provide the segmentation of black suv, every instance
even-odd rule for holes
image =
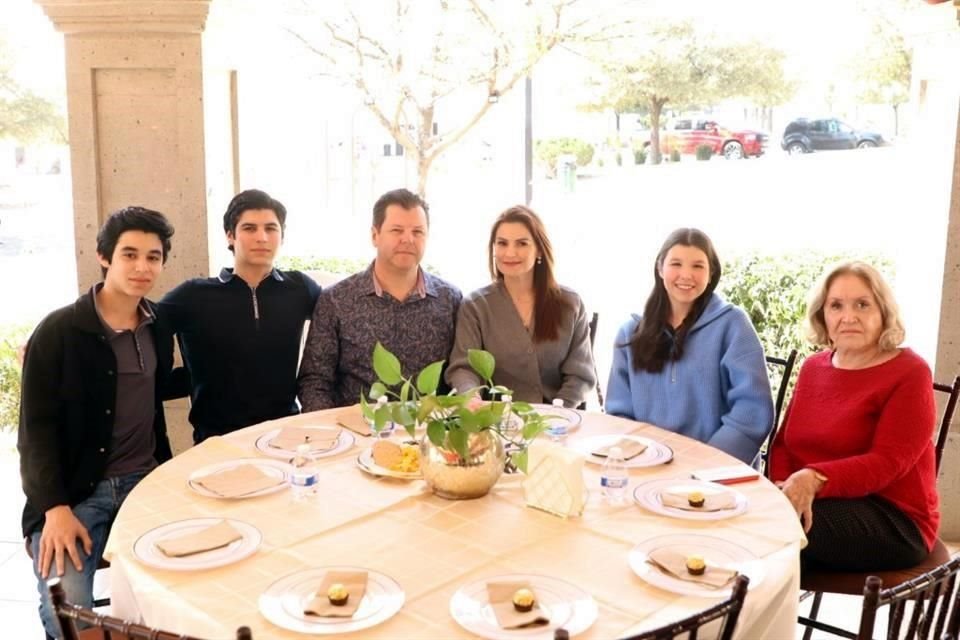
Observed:
[[[823,150],[831,150],[878,147],[887,144],[879,133],[855,129],[837,118],[814,119],[798,118],[787,125],[780,146],[791,155]]]

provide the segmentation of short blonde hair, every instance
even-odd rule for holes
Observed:
[[[829,289],[835,279],[842,275],[854,275],[860,278],[872,293],[880,309],[882,320],[882,330],[877,343],[881,351],[889,351],[898,347],[905,339],[905,330],[900,316],[899,307],[889,286],[879,272],[871,265],[858,261],[848,261],[837,265],[828,271],[813,288],[808,303],[806,317],[806,339],[815,346],[832,348],[833,344],[829,337],[824,316],[824,307]]]

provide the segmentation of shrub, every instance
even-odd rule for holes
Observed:
[[[681,156],[679,150],[675,149],[671,149],[669,156],[671,162],[680,162]]]
[[[696,159],[702,161],[707,161],[711,159],[713,155],[713,149],[710,145],[706,144],[702,144],[697,146],[696,151]]]
[[[597,159],[597,167],[602,168],[604,167],[605,162],[603,157],[599,156]]]
[[[644,148],[634,149],[634,160],[637,165],[641,165],[645,164],[647,156],[647,152]]]
[[[19,407],[21,391],[21,368],[18,357],[18,350],[26,341],[31,331],[30,327],[22,325],[0,327],[0,432],[6,431],[11,432],[16,431],[19,421]]]
[[[615,161],[618,167],[622,166],[623,164],[623,158],[621,152],[618,151],[615,156]]]
[[[892,263],[888,257],[875,255],[827,254],[815,252],[799,253],[771,255],[753,254],[725,262],[718,290],[726,300],[742,308],[748,315],[767,355],[786,357],[792,349],[797,349],[799,355],[788,391],[788,398],[799,369],[799,361],[814,350],[803,336],[803,323],[808,295],[812,287],[831,264],[855,258],[875,265],[888,279],[893,275]],[[781,374],[778,370],[771,379],[777,382]]]
[[[537,140],[535,146],[535,153],[539,161],[547,167],[551,175],[555,175],[559,156],[565,154],[575,154],[578,166],[585,166],[592,161],[594,154],[594,147],[585,141],[574,138],[551,138],[553,139]]]

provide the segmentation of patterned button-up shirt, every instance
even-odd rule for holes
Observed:
[[[433,275],[422,272],[424,296],[415,290],[402,302],[385,292],[378,293],[371,264],[369,268],[325,289],[319,298],[313,315],[299,374],[300,401],[305,412],[355,404],[377,379],[372,364],[373,349],[378,341],[401,360],[404,376],[413,376],[430,363],[448,358],[453,344],[456,318],[462,295],[457,287]]]

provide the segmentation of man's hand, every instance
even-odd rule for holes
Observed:
[[[88,557],[92,552],[92,541],[85,527],[76,517],[70,507],[66,505],[59,505],[46,511],[46,520],[41,534],[39,546],[39,556],[36,560],[38,569],[42,577],[46,579],[50,571],[51,562],[55,561],[57,576],[63,576],[65,572],[65,555],[68,555],[77,571],[82,571],[83,565],[76,543],[78,537],[82,543],[84,551]]]
[[[813,500],[823,484],[813,469],[805,468],[794,473],[782,483],[781,488],[784,494],[790,501],[801,520],[804,532],[809,532],[813,521],[812,506]]]

